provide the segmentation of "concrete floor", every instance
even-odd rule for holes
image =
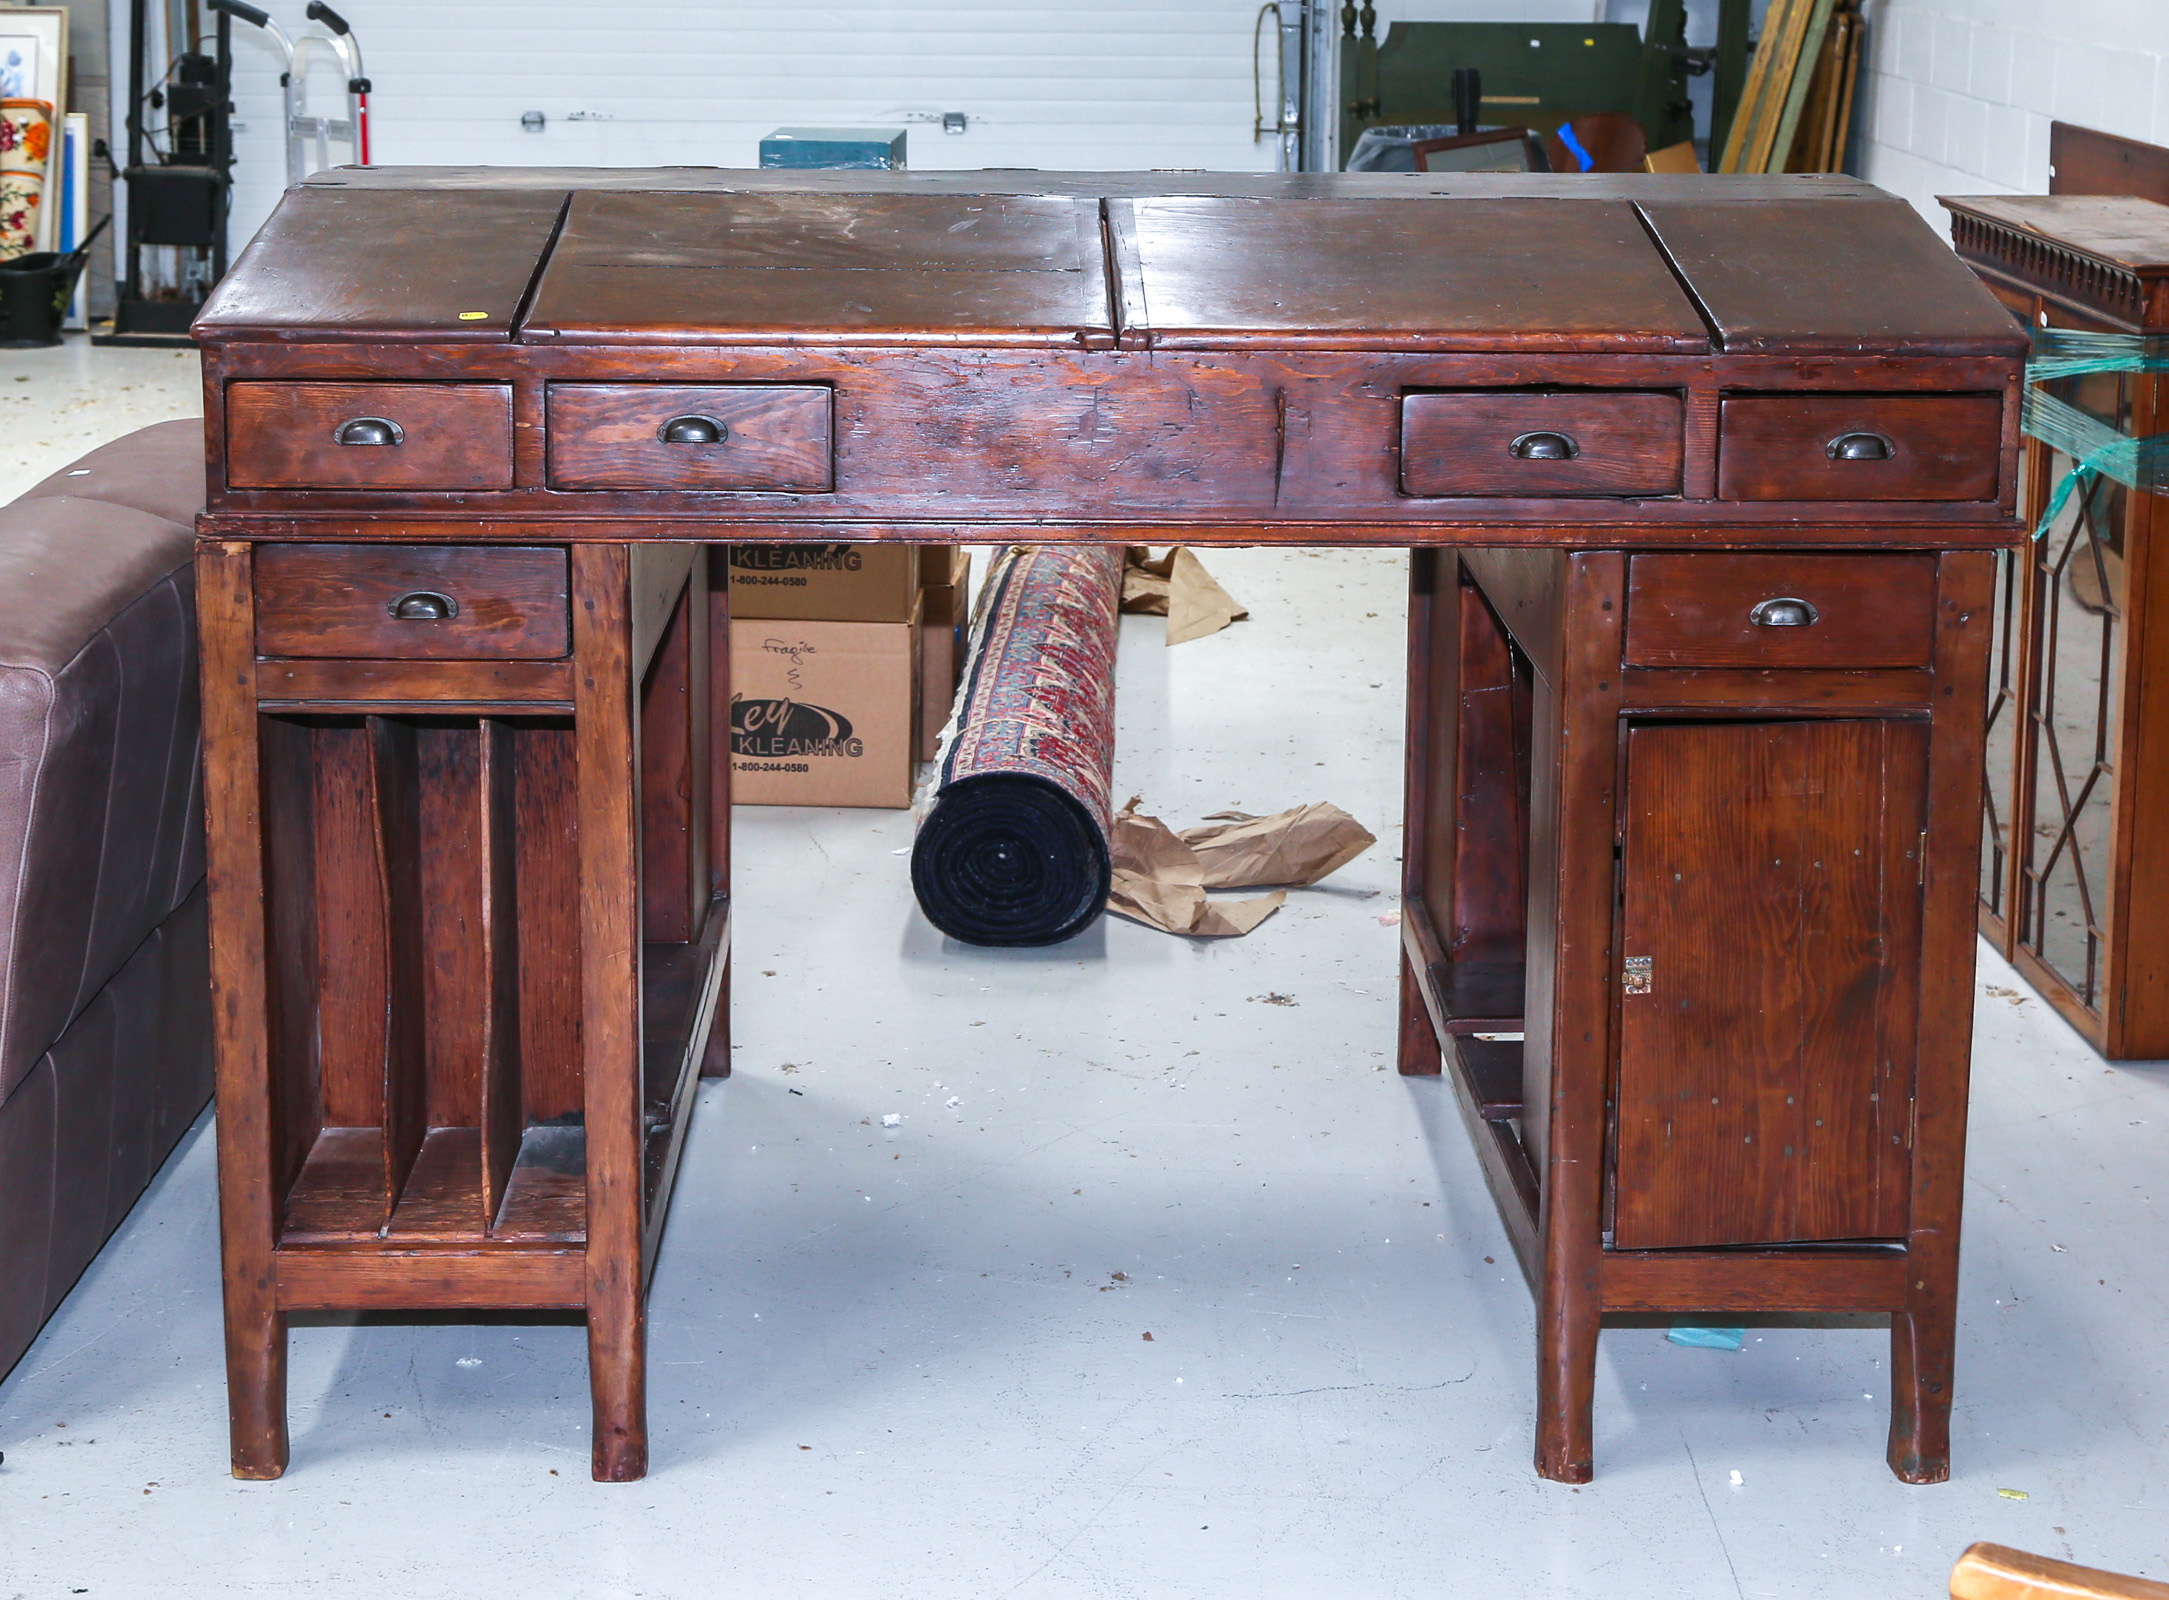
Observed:
[[[1380,833],[1377,847],[1242,940],[1194,945],[1111,919],[1054,951],[989,953],[945,943],[914,911],[902,812],[739,811],[735,1078],[703,1089],[652,1301],[653,1474],[633,1487],[589,1482],[583,1332],[569,1323],[315,1320],[292,1335],[293,1469],[275,1484],[226,1475],[212,1139],[206,1118],[0,1391],[0,1596],[759,1596],[892,1600],[1002,1597],[1936,1597],[1955,1555],[1980,1538],[2169,1579],[2169,1220],[2162,1178],[2169,1072],[2103,1065],[2002,966],[1983,952],[1952,1482],[1909,1489],[1883,1467],[1888,1339],[1880,1327],[1752,1327],[1740,1353],[1679,1348],[1650,1326],[1608,1331],[1598,1369],[1596,1482],[1574,1490],[1532,1475],[1533,1313],[1445,1086],[1391,1072],[1400,753],[1403,559],[1387,552],[1227,551],[1208,559],[1255,620],[1168,652],[1155,619],[1125,621],[1117,789],[1180,826],[1212,810],[1336,800]],[[0,491],[156,411],[193,409],[172,356],[73,351],[0,356],[0,402],[29,374],[34,440],[0,428]],[[82,386],[108,372],[132,386],[109,399]]]

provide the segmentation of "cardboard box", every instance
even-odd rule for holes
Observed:
[[[735,618],[905,623],[912,619],[919,589],[920,546],[907,544],[736,544],[728,547],[731,612]]]
[[[910,805],[919,725],[920,631],[917,619],[878,623],[775,619],[735,623],[731,630],[731,769],[733,801],[748,804],[903,808]]]
[[[928,586],[921,592],[921,654],[922,702],[916,760],[933,761],[938,753],[940,734],[950,715],[968,647],[969,595],[967,566],[960,582]]]

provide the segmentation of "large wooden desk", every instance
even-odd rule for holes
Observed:
[[[695,1071],[723,1005],[726,767],[713,741],[725,617],[691,554],[698,541],[1086,539],[1413,547],[1402,1071],[1446,1063],[1540,1310],[1538,1470],[1586,1480],[1597,1329],[1605,1311],[1885,1311],[1894,1329],[1891,1467],[1915,1482],[1945,1477],[1968,1057],[1985,648],[1993,551],[2011,545],[2021,334],[1905,205],[1848,180],[472,172],[326,174],[289,195],[202,316],[211,493],[200,551],[229,1367],[236,1472],[283,1470],[285,1316],[324,1307],[570,1307],[588,1319],[598,1478],[645,1470],[643,1302]]]

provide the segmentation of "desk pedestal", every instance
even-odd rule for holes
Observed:
[[[1977,803],[1992,555],[1790,557],[1790,592],[1763,597],[1812,607],[1814,627],[1741,628],[1772,557],[1475,549],[1414,553],[1400,1066],[1409,1075],[1446,1070],[1539,1310],[1537,1466],[1546,1478],[1585,1482],[1593,1471],[1590,1418],[1598,1333],[1604,1313],[1888,1313],[1893,1324],[1891,1469],[1908,1482],[1946,1479],[1969,1044]]]

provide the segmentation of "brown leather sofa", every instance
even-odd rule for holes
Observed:
[[[8,1372],[202,1110],[211,1089],[191,521],[204,500],[201,422],[158,424],[98,449],[0,510],[0,1377]]]

